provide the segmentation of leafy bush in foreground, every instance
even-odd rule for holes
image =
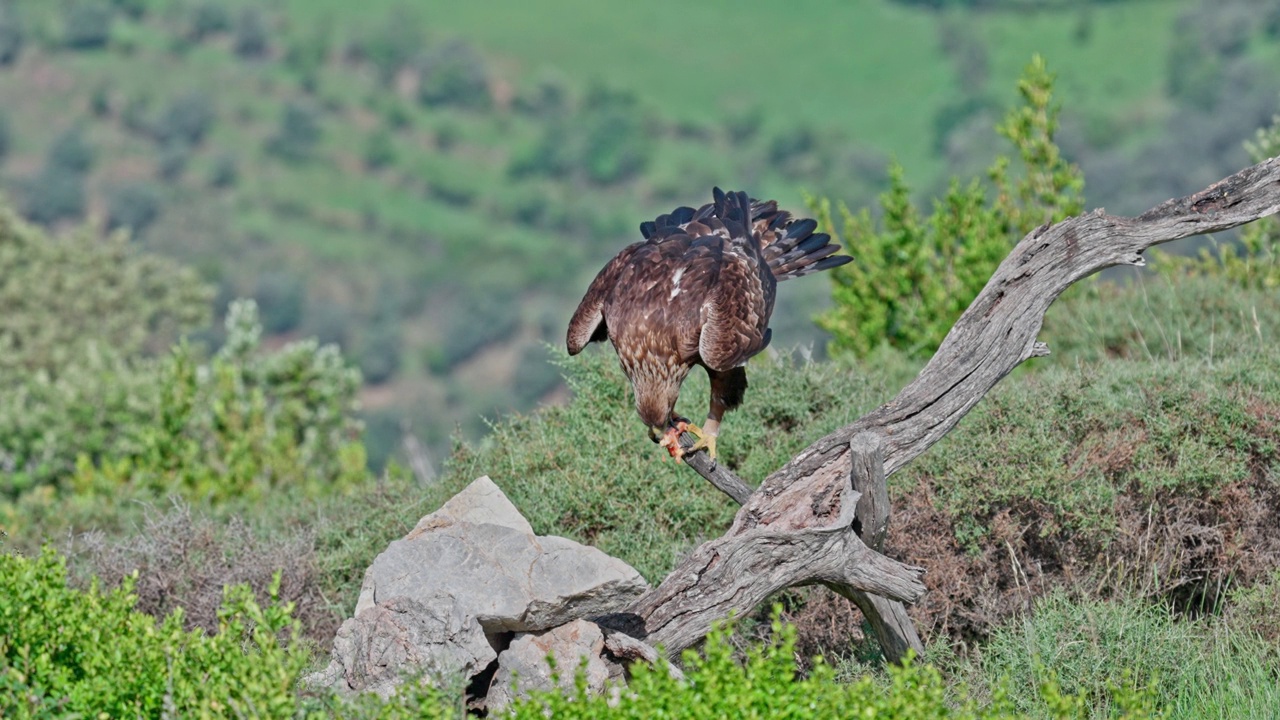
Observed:
[[[297,633],[288,606],[259,607],[245,587],[228,588],[217,634],[183,631],[180,610],[159,623],[151,616],[134,611],[130,583],[106,594],[95,586],[84,592],[67,588],[65,562],[48,549],[34,560],[0,553],[0,715],[14,719],[105,715],[111,717],[289,717],[298,705],[293,686],[308,660],[305,655],[282,644],[280,636]]]
[[[132,583],[105,594],[95,585],[83,592],[67,588],[65,562],[48,549],[35,559],[0,553],[0,714],[20,719],[74,716],[143,717],[372,718],[450,718],[464,715],[455,693],[414,683],[387,700],[371,695],[350,700],[299,693],[298,681],[309,661],[295,641],[298,629],[287,605],[259,606],[246,586],[228,588],[216,634],[183,631],[181,610],[161,621],[133,610]],[[712,632],[702,653],[685,652],[686,680],[674,680],[664,667],[636,666],[633,679],[615,704],[607,696],[588,696],[582,683],[570,698],[555,692],[538,694],[514,707],[513,717],[540,720],[549,712],[556,718],[640,717],[719,718],[723,717],[820,718],[858,716],[892,718],[992,718],[1017,716],[1012,701],[999,688],[985,705],[965,698],[963,687],[949,687],[934,668],[913,663],[888,669],[886,683],[869,676],[848,684],[835,682],[833,671],[820,661],[806,677],[797,677],[794,656],[795,632],[774,622],[776,642],[753,648],[739,665],[724,628]],[[1045,717],[1076,717],[1083,699],[1060,693],[1051,679],[1038,684],[1037,699],[1049,709]],[[1117,715],[1133,718],[1152,716],[1150,695],[1125,688],[1108,693]]]

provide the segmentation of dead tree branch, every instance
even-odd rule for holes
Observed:
[[[671,658],[703,637],[715,620],[751,611],[771,593],[789,586],[824,583],[880,616],[882,645],[891,658],[920,643],[900,603],[914,603],[923,594],[922,569],[896,562],[877,552],[888,518],[887,495],[879,496],[884,477],[896,472],[947,434],[995,385],[1025,359],[1048,354],[1048,347],[1036,340],[1049,305],[1072,284],[1109,266],[1145,264],[1141,253],[1152,246],[1195,235],[1224,231],[1280,211],[1280,158],[1274,158],[1237,173],[1195,194],[1165,202],[1135,218],[1111,216],[1099,210],[1036,229],[1020,241],[955,325],[920,374],[890,402],[810,445],[742,500],[745,484],[725,467],[712,468],[702,453],[688,456],[690,466],[743,505],[726,535],[702,545],[657,587],[638,600],[628,611],[647,643],[663,646]]]

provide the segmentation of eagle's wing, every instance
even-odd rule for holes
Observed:
[[[570,355],[579,354],[589,342],[603,341],[609,336],[603,316],[603,308],[606,298],[637,249],[646,243],[638,242],[625,248],[602,268],[590,285],[570,321],[567,333],[567,350]]]
[[[702,324],[698,342],[698,351],[704,365],[717,373],[743,366],[748,359],[765,348],[770,340],[768,325],[773,306],[776,282],[768,270],[763,267],[758,237],[752,230],[752,203],[744,193],[724,194],[717,187],[711,217],[695,219],[686,225],[685,231],[707,237],[719,250],[714,259],[714,277],[700,310]]]
[[[772,311],[774,288],[766,285],[759,271],[759,260],[730,247],[725,250],[720,259],[717,282],[701,307],[701,330],[698,341],[698,351],[704,365],[712,370],[720,372],[740,367],[767,346],[771,335],[767,326]]]

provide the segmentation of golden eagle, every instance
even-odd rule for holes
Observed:
[[[568,353],[575,356],[590,342],[610,339],[633,388],[636,410],[649,429],[649,436],[678,458],[684,454],[677,438],[686,429],[699,439],[687,452],[705,448],[714,463],[716,456],[716,439],[724,412],[741,404],[747,384],[744,365],[771,342],[769,321],[774,305],[777,282],[836,267],[852,260],[850,256],[834,255],[839,249],[812,219],[795,219],[772,201],[755,201],[742,192],[726,193],[715,187],[714,202],[698,208],[681,207],[639,227],[645,239],[626,247],[597,274],[569,323],[567,335]],[[694,364],[704,366],[710,379],[710,410],[701,429],[673,413],[681,385]]]

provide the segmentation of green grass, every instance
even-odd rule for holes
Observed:
[[[1278,648],[1215,618],[1190,620],[1172,615],[1167,610],[1132,600],[1115,602],[1073,601],[1055,594],[1039,602],[1030,614],[1001,628],[982,650],[978,667],[968,670],[994,688],[1006,678],[1017,708],[1031,717],[1050,717],[1049,706],[1033,694],[1018,691],[1055,679],[1064,692],[1087,697],[1085,718],[1115,717],[1110,690],[1126,678],[1149,689],[1168,719],[1271,718],[1280,706],[1280,680],[1276,674]]]

